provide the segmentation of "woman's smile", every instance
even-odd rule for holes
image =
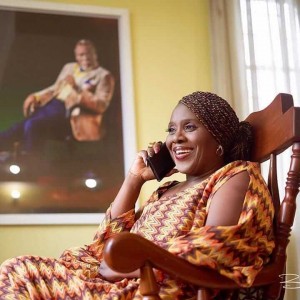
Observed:
[[[189,157],[193,150],[193,148],[180,146],[177,146],[173,148],[173,151],[175,160],[184,160]]]

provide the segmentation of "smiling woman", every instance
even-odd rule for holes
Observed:
[[[240,122],[232,109],[225,100],[212,93],[197,92],[183,98],[175,108],[171,117],[166,144],[176,164],[177,170],[170,171],[168,176],[178,171],[186,175],[186,180],[181,182],[170,181],[159,187],[150,197],[143,207],[135,211],[135,204],[144,183],[155,178],[153,172],[147,164],[147,158],[160,151],[161,143],[155,143],[150,147],[137,153],[134,161],[115,199],[107,211],[106,216],[97,231],[93,242],[83,247],[66,250],[59,259],[24,256],[14,258],[4,262],[0,269],[0,299],[13,299],[14,294],[24,298],[43,299],[55,298],[66,299],[77,297],[79,299],[141,299],[139,280],[140,275],[139,270],[134,270],[130,273],[120,273],[113,271],[103,259],[103,249],[109,238],[123,231],[129,231],[140,235],[172,253],[198,266],[203,265],[216,270],[244,287],[249,287],[264,264],[268,262],[274,246],[272,231],[272,222],[274,211],[271,197],[257,164],[246,160],[251,146],[251,128],[248,123]],[[197,288],[156,270],[157,279],[159,282],[161,299],[189,299],[196,296]],[[229,299],[231,292],[214,291],[223,299]]]

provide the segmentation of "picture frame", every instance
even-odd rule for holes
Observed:
[[[0,60],[0,130],[4,131],[15,122],[22,120],[22,106],[26,95],[54,82],[63,64],[74,59],[74,46],[79,39],[91,40],[96,48],[100,65],[109,70],[115,78],[115,89],[110,105],[104,114],[105,138],[95,142],[70,140],[62,141],[48,141],[39,159],[22,155],[19,144],[15,143],[11,151],[0,151],[0,225],[35,224],[98,224],[115,196],[134,158],[136,151],[134,100],[132,76],[130,31],[128,9],[123,9],[106,7],[20,0],[16,1],[0,0],[0,13],[5,24],[0,31],[2,41]],[[15,157],[24,164],[18,177],[7,170]],[[89,187],[85,183],[88,178],[98,185]]]

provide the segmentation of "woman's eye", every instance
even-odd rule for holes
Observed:
[[[186,124],[188,125],[185,125],[184,129],[186,132],[190,132],[196,130],[197,128],[197,126],[190,124]]]
[[[176,130],[174,129],[176,128],[170,127],[166,130],[169,134],[174,134]]]

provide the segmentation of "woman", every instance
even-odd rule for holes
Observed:
[[[104,219],[97,232],[93,243],[85,247],[66,250],[58,260],[29,256],[14,258],[5,262],[1,267],[0,280],[0,299],[140,299],[139,286],[139,270],[129,274],[121,274],[109,269],[102,258],[103,249],[106,241],[112,236],[122,231],[130,231],[144,236],[171,252],[197,265],[204,265],[217,270],[222,274],[234,280],[243,287],[250,286],[256,275],[267,261],[274,247],[272,232],[272,222],[274,210],[269,192],[261,175],[257,164],[247,161],[250,152],[252,135],[250,125],[245,122],[239,122],[235,113],[226,101],[214,94],[203,92],[196,92],[181,99],[173,112],[168,126],[166,144],[176,164],[177,170],[172,170],[169,175],[178,171],[187,175],[184,182],[171,181],[164,184],[155,191],[140,211],[135,213],[134,208],[143,183],[155,178],[145,159],[160,150],[160,143],[156,143],[146,151],[139,152],[116,198],[108,210]],[[162,299],[193,299],[197,293],[193,286],[178,281],[159,271],[155,271],[160,287],[160,295]]]

